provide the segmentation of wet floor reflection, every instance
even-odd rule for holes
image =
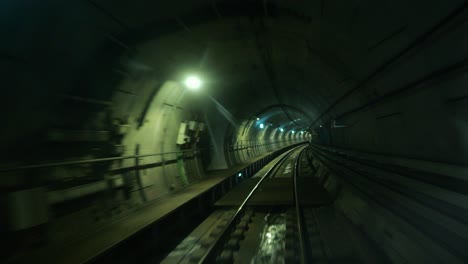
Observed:
[[[286,216],[283,212],[282,214],[269,214],[264,217],[265,225],[261,234],[261,240],[256,256],[252,259],[250,263],[254,264],[265,263],[285,263],[284,255],[285,251],[286,220]]]

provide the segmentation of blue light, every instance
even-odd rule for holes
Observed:
[[[258,126],[262,129],[264,128],[264,124],[262,123]]]

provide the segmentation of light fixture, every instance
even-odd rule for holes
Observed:
[[[284,129],[282,128],[279,129],[281,130],[279,131],[284,132]]]
[[[185,85],[190,89],[195,90],[199,89],[201,85],[201,81],[198,77],[194,76],[189,76],[185,81]]]
[[[256,120],[259,121],[261,119],[257,117]]]
[[[242,173],[238,173],[238,177],[241,177],[242,175]]]
[[[264,124],[262,123],[258,126],[262,129],[264,128]]]
[[[292,131],[293,135],[295,132],[293,129]]]

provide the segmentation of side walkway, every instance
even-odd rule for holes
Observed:
[[[278,154],[289,148],[289,146],[280,150],[270,152],[249,161],[245,163],[236,165],[228,169],[209,172],[206,178],[164,198],[148,204],[135,212],[124,217],[98,231],[91,236],[80,239],[76,239],[70,238],[71,242],[65,242],[59,245],[52,245],[39,249],[18,259],[12,260],[16,263],[31,263],[35,262],[44,263],[84,263],[94,258],[135,234],[139,231],[154,224],[167,215],[171,214],[180,207],[207,192],[214,187],[229,179],[231,182],[241,171],[243,176],[250,175],[259,169]]]

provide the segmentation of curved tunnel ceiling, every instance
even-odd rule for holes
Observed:
[[[149,74],[161,82],[165,80],[181,81],[189,73],[199,74],[204,80],[203,93],[212,97],[239,120],[246,120],[278,104],[283,113],[276,122],[280,123],[297,122],[297,126],[315,128],[345,113],[368,106],[381,97],[418,77],[423,77],[443,64],[432,56],[424,56],[406,64],[406,58],[419,54],[432,54],[430,43],[438,43],[440,36],[452,30],[451,26],[465,13],[466,1],[388,1],[380,2],[365,0],[340,2],[330,1],[248,1],[241,3],[226,1],[173,1],[162,3],[144,0],[132,1],[89,0],[71,4],[54,2],[37,4],[2,3],[7,33],[15,32],[14,37],[3,43],[5,52],[4,59],[17,65],[28,63],[27,71],[32,73],[26,77],[15,74],[8,76],[21,85],[8,93],[13,98],[4,107],[14,114],[6,118],[6,124],[14,124],[15,120],[28,118],[32,109],[36,109],[34,118],[27,126],[33,131],[40,129],[47,122],[54,123],[53,111],[61,104],[55,95],[78,94],[106,102],[122,81],[140,74]],[[26,133],[26,127],[19,128],[3,138],[5,145],[16,144],[10,139],[34,135]],[[458,58],[457,54],[447,52],[438,56],[449,62]],[[23,66],[8,66],[10,72],[25,71]],[[15,17],[18,12],[30,18],[19,23]],[[410,79],[405,72],[410,68],[415,70]],[[29,93],[31,97],[18,99],[23,93]],[[200,105],[206,104],[206,99],[201,99]],[[36,41],[34,46],[27,46],[32,41]],[[89,18],[82,14],[93,14]]]
[[[372,1],[350,1],[345,4],[326,1],[314,1],[310,3],[274,1],[249,1],[244,6],[227,1],[210,1],[194,3],[178,2],[161,5],[138,1],[130,5],[113,1],[94,1],[94,6],[111,16],[124,30],[116,37],[131,46],[135,45],[137,55],[136,64],[160,70],[178,79],[185,70],[198,72],[206,78],[207,92],[238,117],[242,118],[275,104],[289,104],[309,114],[309,124],[323,117],[329,119],[324,114],[338,114],[360,104],[358,100],[366,101],[373,96],[372,91],[364,91],[350,102],[342,102],[343,97],[357,87],[364,88],[362,82],[409,45],[456,8],[456,0],[449,3],[426,3],[421,5],[414,1],[397,3],[376,3]],[[282,108],[286,119],[294,120],[287,108]],[[412,12],[422,8],[421,15],[414,17]],[[385,74],[383,69],[379,73]]]
[[[87,231],[107,229],[99,222],[88,226],[96,217],[87,210],[113,215],[114,204],[131,205],[124,214],[166,196],[226,169],[241,173],[256,170],[267,160],[265,155],[311,139],[309,154],[330,153],[330,158],[313,159],[316,175],[337,199],[345,202],[339,206],[361,225],[357,213],[365,219],[376,219],[375,223],[385,245],[399,244],[400,252],[388,247],[391,256],[408,253],[407,239],[398,227],[390,233],[378,227],[389,219],[386,211],[398,211],[398,215],[416,227],[413,233],[415,246],[421,242],[420,229],[440,242],[441,249],[455,245],[454,254],[467,256],[458,232],[466,227],[452,225],[465,216],[466,170],[468,163],[468,73],[468,0],[350,0],[344,1],[306,0],[225,0],[169,1],[129,0],[25,1],[0,1],[0,65],[2,72],[2,127],[0,135],[0,190],[5,194],[22,193],[29,197],[14,204],[36,206],[35,196],[28,196],[31,190],[44,199],[38,207],[45,219],[23,214],[29,225],[18,227],[16,219],[4,213],[15,226],[13,231],[49,223],[46,216],[49,209],[58,216],[45,228],[31,228],[32,234],[11,243],[11,247],[26,248],[23,242],[38,235],[63,245],[62,237],[84,237]],[[202,85],[198,91],[188,90],[183,81],[190,75],[200,76]],[[432,240],[427,239],[419,254],[431,260]],[[389,233],[394,238],[403,243],[388,243]],[[4,236],[7,245],[12,241],[9,236]],[[400,218],[391,221],[400,225]],[[340,163],[349,168],[342,171]]]

